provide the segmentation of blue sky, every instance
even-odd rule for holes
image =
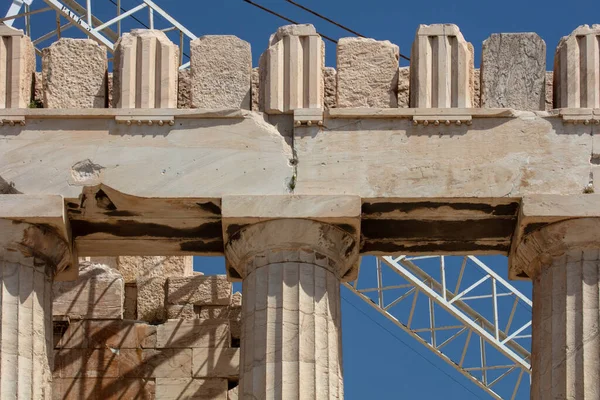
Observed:
[[[367,36],[396,43],[402,54],[410,56],[410,47],[419,24],[454,23],[458,25],[467,41],[473,42],[477,67],[480,60],[481,44],[490,34],[504,32],[536,32],[545,40],[547,47],[547,69],[552,70],[553,54],[560,37],[568,34],[580,24],[600,23],[600,3],[596,0],[582,0],[569,4],[563,1],[549,0],[544,1],[508,0],[501,2],[467,0],[463,1],[434,0],[424,1],[358,0],[297,0],[303,4]],[[346,400],[383,398],[390,399],[485,399],[490,397],[386,319],[381,316],[347,289],[343,288],[342,295],[344,363]],[[266,49],[269,35],[285,22],[240,0],[154,0],[198,36],[209,34],[233,34],[251,43],[255,67],[261,53]],[[255,1],[301,23],[313,23],[321,33],[336,39],[351,35],[281,0],[257,0]],[[210,273],[224,273],[223,259],[215,258],[196,258],[195,268]],[[51,29],[55,24],[52,14],[35,17],[34,34]],[[486,262],[500,274],[506,277],[507,263],[505,257],[487,257]],[[106,15],[115,8],[108,0],[94,0],[95,11],[99,16]],[[326,41],[326,64],[335,67],[335,45]],[[530,283],[517,283],[518,287],[530,297]],[[124,7],[130,8],[139,0],[121,0]],[[522,391],[516,398],[523,399],[529,398],[528,392]],[[40,0],[35,0],[32,8],[39,8],[43,5]],[[67,36],[78,36],[74,31]]]

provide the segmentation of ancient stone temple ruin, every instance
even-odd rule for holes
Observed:
[[[534,33],[494,34],[482,44],[480,70],[474,69],[475,48],[454,24],[420,25],[412,47],[410,67],[399,68],[399,47],[389,42],[363,38],[343,38],[337,45],[337,68],[324,67],[324,43],[312,25],[281,26],[270,38],[258,66],[253,68],[250,44],[233,36],[205,36],[192,41],[190,71],[178,71],[178,48],[159,30],[135,30],[119,38],[110,75],[106,50],[94,41],[62,38],[42,52],[41,73],[37,73],[32,41],[20,31],[0,25],[0,256],[1,263],[0,398],[5,399],[268,399],[343,399],[340,284],[356,277],[362,254],[507,254],[511,279],[532,279],[534,295],[531,399],[599,399],[600,393],[599,281],[600,277],[600,196],[595,194],[600,156],[600,25],[579,27],[559,42],[553,68],[546,68],[546,44]],[[192,271],[193,256],[225,255],[227,276],[206,276]],[[242,293],[232,293],[231,282],[242,281]],[[33,99],[44,108],[28,108]]]

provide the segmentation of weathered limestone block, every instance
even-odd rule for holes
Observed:
[[[227,379],[221,379],[217,378],[209,379],[186,379],[184,378],[172,379],[156,378],[156,399],[167,400],[189,399],[194,400],[227,400],[228,384]]]
[[[231,307],[241,307],[242,305],[242,294],[239,292],[234,292],[236,293],[232,294],[230,304]]]
[[[53,286],[54,299],[53,304],[53,315],[60,316],[67,316],[72,319],[121,319],[123,315],[124,293],[124,285],[122,276],[110,266],[92,261],[80,261],[79,277],[76,281],[66,282],[55,282]]]
[[[335,68],[329,67],[325,67],[323,71],[324,87],[324,105],[325,109],[335,108],[337,104],[337,74]]]
[[[228,320],[216,320],[202,321],[197,318],[192,320],[170,320],[157,327],[157,348],[205,348],[230,347],[230,332]]]
[[[95,349],[104,349],[108,348],[121,349],[155,348],[157,337],[157,326],[145,323],[141,323],[134,321],[112,320],[105,320],[101,321],[93,320],[80,320],[76,321],[72,321],[56,346],[57,349],[76,349],[80,348]]]
[[[184,109],[188,109],[192,107],[191,82],[191,71],[188,69],[179,70],[178,77],[178,91],[177,108]]]
[[[166,320],[165,297],[165,288],[167,278],[163,277],[145,277],[137,279],[137,319],[153,323],[159,323]]]
[[[196,348],[192,350],[192,373],[194,377],[203,378],[209,377],[232,378],[237,378],[239,375],[239,362],[240,348]]]
[[[193,257],[189,256],[171,256],[167,257],[161,256],[152,256],[136,257],[124,256],[118,258],[116,267],[123,276],[125,283],[136,283],[138,278],[182,276],[191,276],[193,272]]]
[[[135,378],[186,378],[192,376],[192,349],[163,349],[159,350],[153,349],[121,349],[117,354],[112,357],[118,361],[120,376]]]
[[[89,39],[78,39],[62,38],[42,51],[44,102],[44,108],[105,108],[107,104],[107,56],[105,48],[94,41]]]
[[[410,92],[410,67],[399,67],[398,86],[398,91],[397,95],[398,101],[398,108],[409,108],[410,98],[409,96]]]
[[[184,304],[182,305],[167,305],[166,308],[167,315],[167,319],[194,319],[199,318],[195,311],[195,308],[193,304]]]
[[[34,75],[34,89],[33,98],[32,100],[37,108],[43,108],[43,80],[42,73],[40,72],[35,72]]]
[[[262,97],[260,94],[260,78],[259,67],[252,68],[251,79],[251,101],[252,99],[251,110],[254,111],[261,111],[262,107],[262,103],[261,101]]]
[[[472,92],[473,106],[475,108],[480,108],[481,106],[481,70],[479,69],[474,69],[473,76]]]
[[[264,104],[265,112],[270,114],[291,113],[296,109],[309,108],[322,109],[324,98],[323,70],[324,64],[324,44],[313,25],[307,24],[303,25],[291,25],[280,27],[271,37],[264,61],[265,79],[260,81],[264,88]]]
[[[228,319],[230,312],[230,306],[201,306],[198,313],[198,317],[202,320],[223,319]]]
[[[351,37],[353,38],[341,38],[337,45],[337,107],[394,108],[398,106],[397,94],[398,88],[398,73],[399,47],[388,41],[377,41],[373,39]]]
[[[562,38],[557,47],[554,60],[554,108],[600,108],[600,24],[595,24],[591,26],[582,25],[577,28],[568,36]]]
[[[452,24],[435,24],[433,25],[420,25],[418,29],[412,46],[410,71],[411,83],[410,99],[411,107],[418,108],[469,108],[473,106],[472,89],[474,62],[472,48],[465,40],[457,26]]]
[[[114,83],[113,106],[117,108],[177,108],[178,61],[179,57],[179,47],[169,40],[165,33],[159,30],[141,29],[135,29],[124,35],[116,42],[114,56]]]
[[[191,84],[192,108],[238,108],[250,110],[251,102],[251,88],[252,58],[250,44],[233,35],[206,35],[191,41]]]
[[[228,395],[227,399],[230,400],[239,400],[238,391],[239,386],[236,386],[228,391]]]
[[[53,378],[117,378],[120,377],[118,351],[113,352],[108,349],[60,349],[55,352],[54,357],[54,363]]]
[[[553,103],[553,71],[546,71],[545,97],[545,110],[548,111],[553,109],[554,108]]]
[[[53,399],[58,400],[85,399],[153,399],[159,397],[155,397],[155,381],[152,379],[127,379],[122,378],[60,378],[54,379],[53,386]]]
[[[481,105],[485,108],[510,108],[530,111],[545,110],[546,44],[536,33],[502,33],[493,34],[483,42],[481,68]]]
[[[29,37],[24,35],[22,31],[5,25],[0,23],[0,70],[0,109],[7,108],[27,108],[31,100],[33,76],[36,68],[36,59],[34,47]]]
[[[206,276],[201,275],[189,277],[172,277],[167,280],[167,300],[168,304],[183,304],[206,305],[229,305],[231,294],[231,285],[227,280],[226,276],[222,275],[216,275]]]

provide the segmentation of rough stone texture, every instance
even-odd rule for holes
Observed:
[[[251,97],[252,101],[251,108],[252,111],[257,111],[257,112],[262,110],[262,99],[260,93],[260,76],[259,67],[252,68],[251,81]]]
[[[311,24],[305,25],[292,25],[281,27],[271,36],[268,49],[263,55],[260,68],[264,70],[264,75],[261,71],[261,84],[264,88],[264,109],[267,114],[289,114],[298,109],[308,108],[323,109],[324,93],[323,71],[324,65],[324,43]]]
[[[251,88],[252,58],[250,44],[232,35],[206,35],[191,41],[191,84],[192,104],[194,108],[240,108],[250,110],[251,104]]]
[[[78,39],[62,38],[42,51],[44,102],[44,108],[105,108],[107,104],[107,56],[105,48],[90,39]]]
[[[411,87],[410,98],[411,108],[470,108],[473,104],[472,97],[473,71],[474,67],[473,48],[464,38],[458,27],[452,24],[419,25],[411,51]]]
[[[352,107],[363,107],[394,108],[398,106],[397,94],[398,88],[398,73],[399,47],[388,41],[377,41],[373,39],[361,38],[341,38],[337,45],[337,108]]]
[[[108,265],[84,260],[80,261],[79,277],[77,281],[67,282],[55,282],[53,286],[54,299],[53,304],[53,315],[60,316],[67,316],[73,319],[121,319],[123,315],[124,293],[124,285],[122,276]]]
[[[216,320],[202,321],[198,319],[192,320],[170,320],[157,327],[157,348],[207,348],[230,347],[230,332],[228,320]]]
[[[553,103],[553,71],[546,71],[545,95],[545,110],[548,111],[553,109],[554,108]]]
[[[200,306],[198,314],[198,318],[205,321],[209,321],[213,319],[229,319],[230,307],[228,306]]]
[[[118,108],[177,108],[179,47],[169,40],[165,33],[159,30],[141,29],[135,29],[123,35],[115,44],[114,61],[114,84],[113,107]]]
[[[600,23],[590,26],[582,25],[577,28],[568,36],[562,38],[557,47],[554,60],[554,108],[600,108]]]
[[[337,79],[336,72],[335,68],[329,67],[325,67],[323,71],[324,87],[324,105],[325,109],[329,109],[337,107]]]
[[[300,398],[299,389],[306,398],[317,398],[317,393],[324,398],[343,398],[343,387],[341,357],[341,339],[339,281],[332,273],[316,265],[283,262],[268,264],[257,269],[245,278],[243,286],[243,305],[244,333],[241,339],[240,383],[239,387],[241,398],[268,398],[274,395],[277,387],[283,398]],[[287,324],[280,321],[300,321]],[[280,343],[286,343],[282,348]]]
[[[239,399],[238,392],[238,386],[236,386],[228,391],[228,400],[237,400]]]
[[[55,270],[51,265],[47,265],[40,259],[29,255],[23,249],[21,242],[31,229],[38,229],[26,223],[17,224],[8,220],[0,220],[0,307],[1,311],[0,332],[0,399],[48,399],[52,397],[51,378],[53,332],[52,325],[52,280]],[[45,246],[50,244],[42,242],[38,245]]]
[[[174,277],[169,278],[167,282],[167,303],[172,304],[216,305],[229,305],[231,293],[231,285],[227,280],[225,276],[215,275],[210,276]]]
[[[104,349],[108,348],[119,349],[136,349],[140,348],[144,349],[155,348],[157,340],[157,327],[146,323],[142,323],[135,321],[113,320],[80,320],[71,322],[56,346],[55,349]]]
[[[231,307],[241,307],[242,305],[242,295],[240,292],[236,292],[232,294],[230,304]]]
[[[501,34],[493,34],[483,42],[481,68],[481,106],[487,108],[513,108],[519,110],[545,110],[546,44],[536,33],[503,33]]]
[[[193,304],[186,304],[182,305],[167,305],[166,308],[167,315],[167,319],[194,319],[198,318]]]
[[[34,84],[33,103],[35,104],[36,108],[43,108],[43,80],[42,73],[40,72],[35,72],[34,75]]]
[[[473,108],[477,108],[481,107],[481,73],[480,75],[481,70],[479,69],[474,69],[473,74],[472,96],[473,102]]]
[[[178,400],[182,399],[199,400],[227,400],[228,383],[226,379],[185,379],[181,378],[177,379],[159,379],[156,380],[157,387],[156,392],[156,398],[163,400]]]
[[[215,377],[236,379],[239,374],[239,363],[240,349],[236,348],[221,348],[217,349],[201,348],[194,348],[192,351],[192,375],[199,378],[210,377]]]
[[[165,289],[167,277],[144,277],[142,278],[138,278],[137,285],[137,318],[140,320],[152,323],[158,323],[162,322],[166,319],[165,300]]]
[[[582,250],[576,249],[554,258],[550,265],[543,267],[538,276],[533,279],[532,376],[531,399],[535,400],[550,399],[598,399],[600,395],[600,388],[598,384],[600,377],[600,364],[599,307],[600,252],[596,249],[592,250]]]
[[[408,108],[410,101],[410,67],[399,67],[398,84],[398,91],[397,95],[398,101],[398,108]]]
[[[12,28],[0,23],[0,70],[0,109],[7,108],[28,108],[32,97],[32,81],[36,66],[36,59],[34,47],[29,37],[24,35],[22,31]]]
[[[53,388],[54,390],[53,399],[58,400],[84,399],[88,400],[95,399],[111,400],[124,399],[140,399],[148,400],[155,399],[155,381],[151,379],[127,379],[121,378],[117,379],[109,378],[59,378],[54,380]]]
[[[193,272],[193,257],[189,256],[171,256],[167,257],[159,256],[154,256],[134,257],[124,256],[118,258],[116,267],[123,276],[125,283],[136,283],[138,278],[160,277],[183,276],[191,276]]]
[[[177,108],[183,109],[187,109],[192,108],[191,82],[191,72],[188,68],[183,70],[179,70],[178,77],[178,89]]]
[[[112,72],[109,72],[107,78],[107,100],[108,108],[114,108],[113,100],[114,90],[114,80],[113,76],[114,76]]]

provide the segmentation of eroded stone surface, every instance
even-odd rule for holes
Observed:
[[[231,285],[227,280],[225,276],[219,275],[201,276],[183,277],[172,277],[167,280],[167,303],[172,304],[214,305],[229,305],[231,293]]]
[[[137,319],[153,323],[158,323],[162,322],[166,319],[165,300],[165,288],[167,278],[159,276],[157,277],[148,277],[138,278],[137,283]]]
[[[207,348],[230,347],[230,332],[228,320],[216,320],[202,321],[197,318],[192,320],[170,320],[157,327],[157,348]]]
[[[546,111],[552,110],[554,108],[553,103],[553,80],[554,82],[553,74],[554,76],[553,71],[546,71],[545,95],[545,107]]]
[[[324,86],[324,105],[325,109],[329,109],[337,107],[337,79],[336,72],[335,68],[329,67],[325,67],[323,72]]]
[[[183,109],[187,109],[192,108],[191,83],[191,71],[188,69],[184,69],[178,71],[178,89],[177,108]]]
[[[71,282],[55,282],[53,286],[54,299],[53,304],[53,314],[59,316],[67,316],[74,319],[121,319],[123,315],[124,287],[123,276],[109,266],[91,261],[80,261],[79,277],[77,281]]]
[[[361,38],[340,38],[337,47],[337,107],[370,107],[393,108],[398,106],[397,94],[398,88],[398,73],[399,47],[388,41],[377,41],[373,39]]]
[[[188,276],[192,275],[193,269],[193,257],[189,256],[148,256],[138,257],[122,256],[117,259],[117,268],[122,275],[125,283],[136,283],[138,278],[162,277],[181,276]]]
[[[212,378],[214,379],[185,379],[181,378],[177,379],[164,379],[158,378],[156,381],[156,398],[163,400],[177,400],[182,399],[205,400],[227,400],[228,383],[226,379]]]
[[[398,108],[409,108],[410,99],[409,95],[410,91],[410,67],[399,67],[398,86],[398,95],[397,93],[398,101]]]
[[[544,41],[535,33],[521,33],[503,34],[493,34],[483,42],[481,70],[481,106],[488,108],[512,108],[520,110],[545,110],[546,46]]]
[[[90,39],[78,39],[62,38],[43,50],[42,54],[44,101],[44,108],[105,108],[107,104],[107,56],[105,48]]]
[[[259,67],[252,68],[251,81],[251,97],[252,101],[251,108],[252,111],[261,111],[262,107],[262,97],[260,94],[260,76]]]
[[[249,110],[251,105],[251,90],[252,57],[249,43],[231,35],[207,35],[191,41],[191,84],[192,104],[194,108],[240,108]]]

